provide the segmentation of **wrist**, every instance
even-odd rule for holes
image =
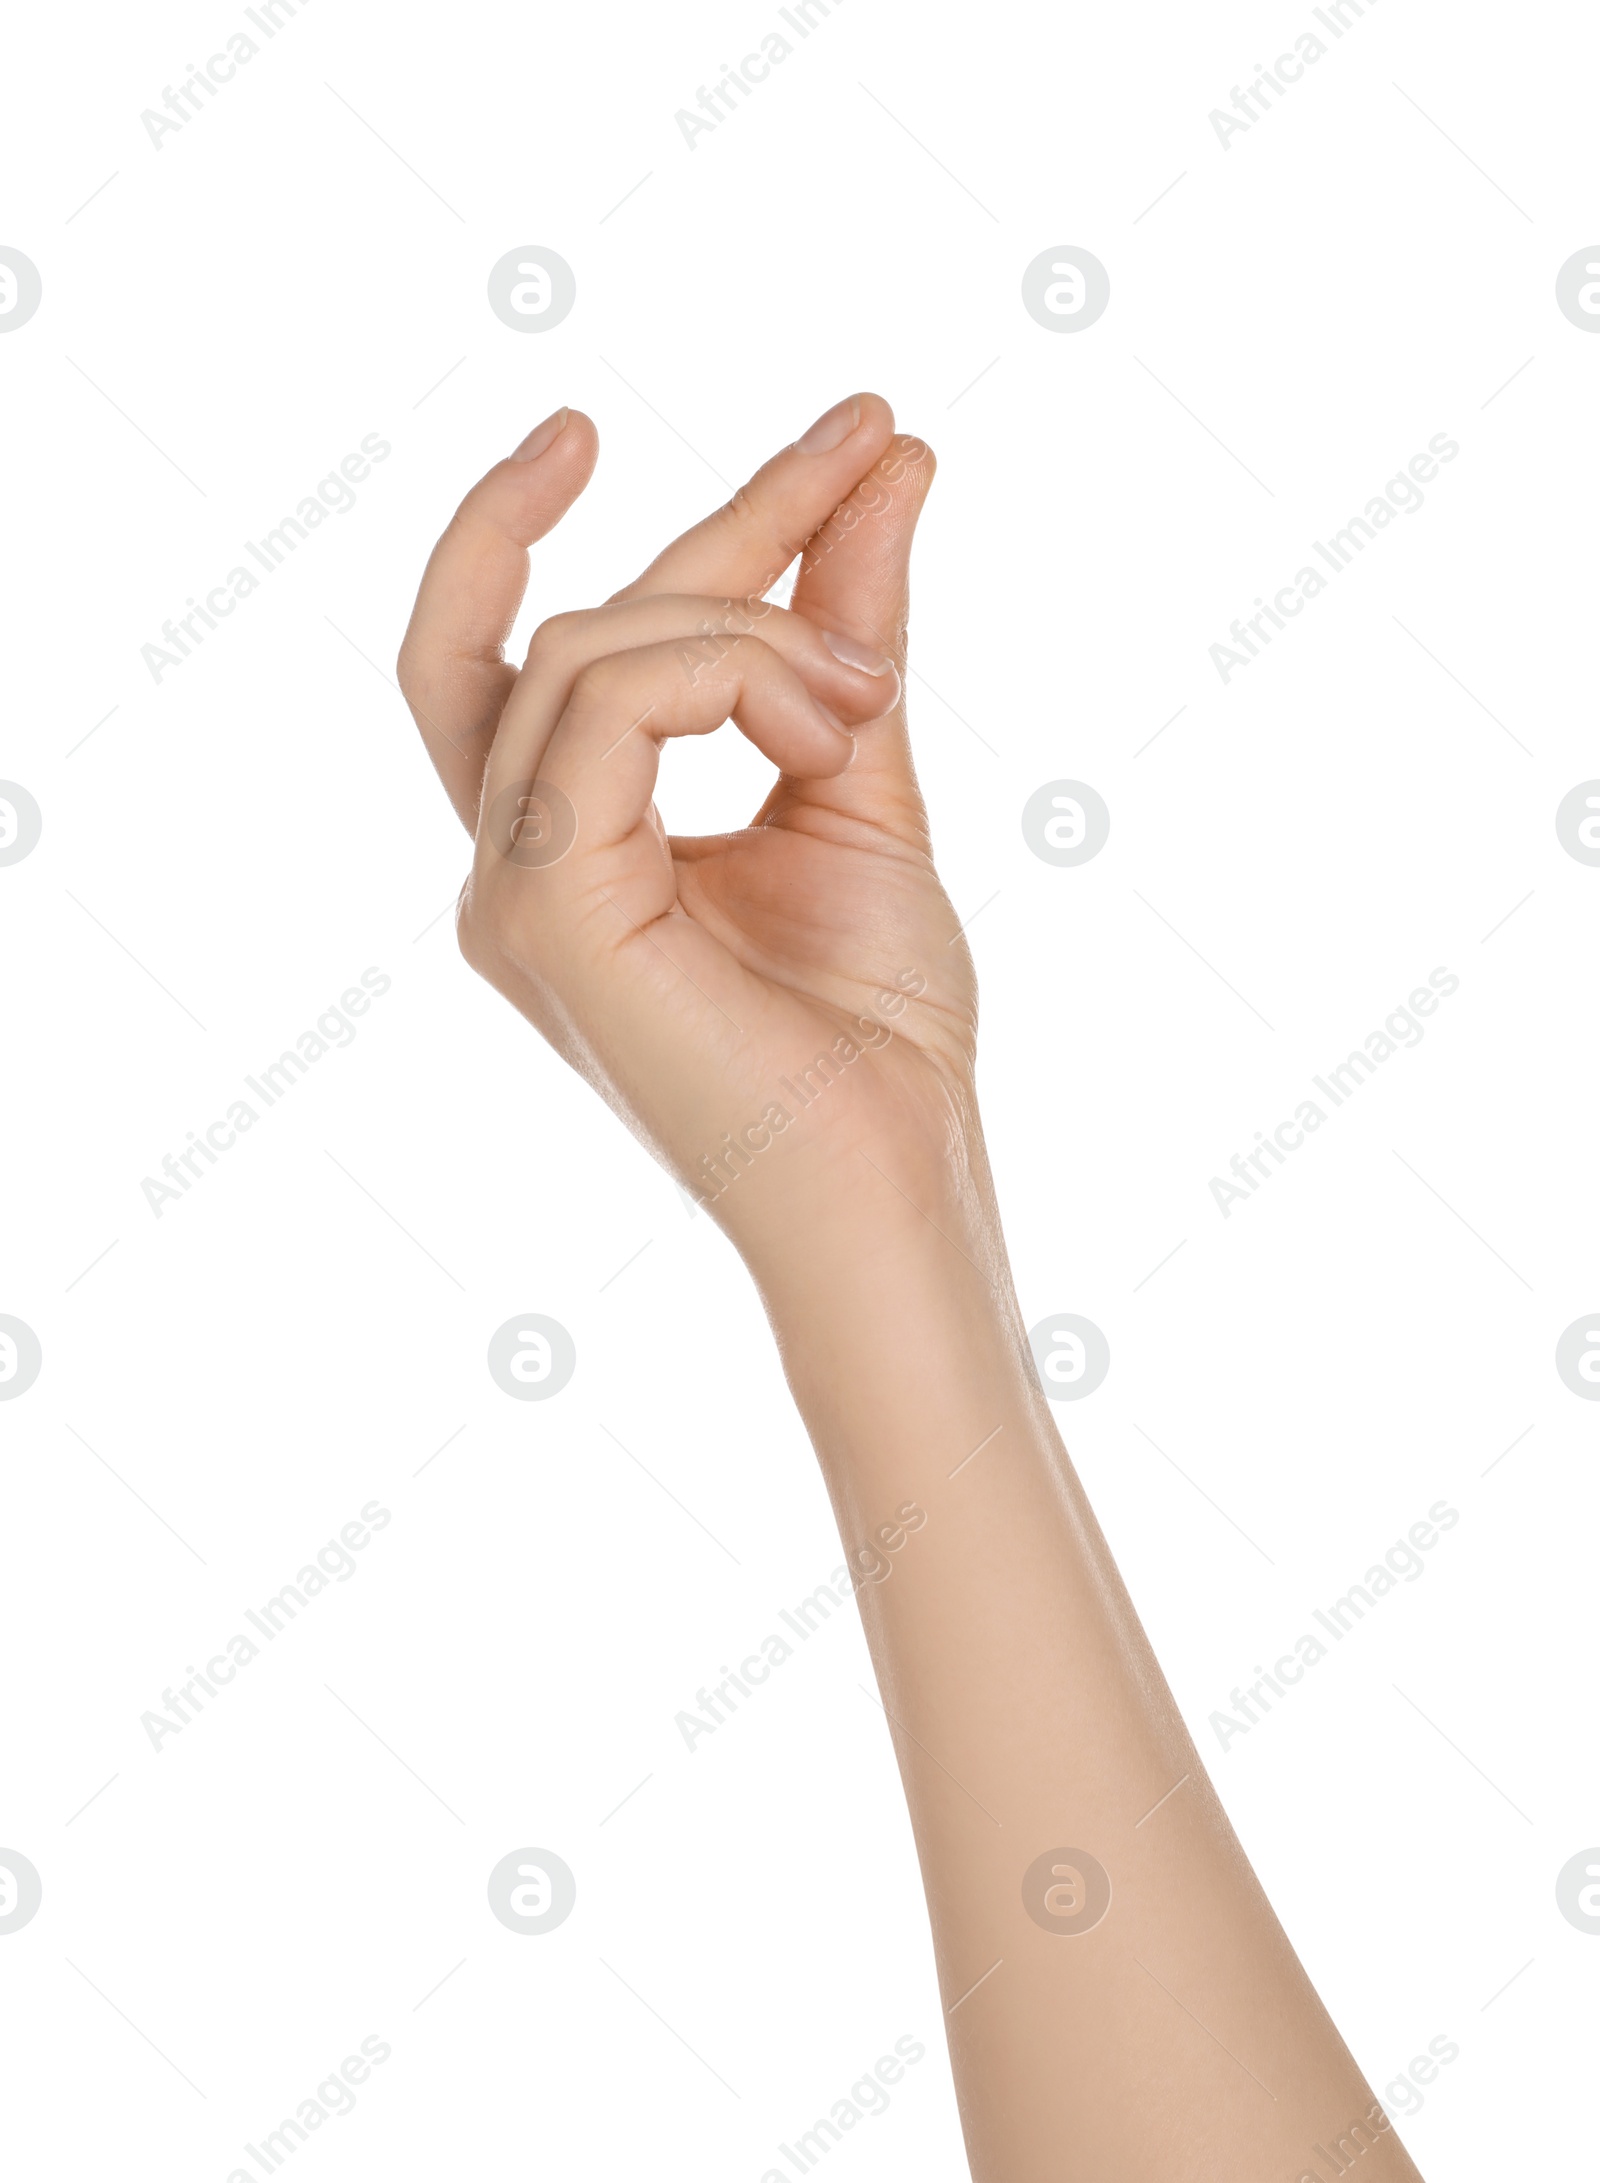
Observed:
[[[838,1501],[866,1491],[871,1503],[941,1487],[959,1463],[1000,1427],[1053,1438],[1015,1292],[986,1162],[959,1174],[947,1166],[938,1187],[908,1173],[889,1148],[869,1152],[849,1201],[837,1194],[813,1202],[780,1243],[763,1238],[744,1253],[773,1328],[793,1394]]]
[[[965,1304],[992,1317],[1013,1299],[1011,1276],[992,1176],[975,1113],[969,1125],[944,1132],[890,1128],[841,1132],[804,1145],[738,1207],[728,1205],[725,1224],[775,1320],[784,1331],[862,1311],[895,1314],[909,1294],[960,1293]]]

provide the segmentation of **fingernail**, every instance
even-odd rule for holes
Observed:
[[[840,402],[817,419],[796,443],[799,450],[809,454],[819,454],[837,448],[860,423],[860,409],[858,399],[851,397]]]
[[[851,743],[853,751],[855,741],[854,732],[849,728],[825,705],[813,698],[812,703],[816,711],[830,726]]]
[[[890,657],[873,651],[846,636],[823,629],[822,634],[824,643],[836,657],[849,666],[876,677],[891,671],[894,664]]]
[[[545,453],[565,429],[569,418],[569,408],[564,406],[533,429],[513,452],[511,460],[530,461]]]

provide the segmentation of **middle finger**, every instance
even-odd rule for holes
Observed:
[[[735,600],[662,593],[552,617],[536,630],[496,736],[495,769],[505,777],[532,777],[583,668],[608,655],[652,645],[673,643],[680,672],[693,687],[753,636],[772,648],[798,675],[814,698],[850,728],[879,718],[897,703],[901,682],[893,660],[762,599]]]

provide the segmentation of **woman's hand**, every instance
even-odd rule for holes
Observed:
[[[400,683],[445,785],[477,844],[457,917],[463,953],[598,1090],[753,1259],[804,1215],[840,1217],[890,1184],[920,1205],[961,1209],[981,1168],[972,1087],[975,994],[969,955],[934,869],[906,731],[903,687],[909,544],[935,465],[923,443],[895,434],[888,404],[867,394],[842,402],[604,605],[542,622],[519,673],[501,655],[528,578],[527,546],[550,530],[587,483],[598,451],[594,425],[578,412],[559,412],[469,492],[430,560],[400,657]],[[669,836],[652,802],[664,743],[732,719],[778,769],[771,792],[747,829],[710,838]],[[803,563],[788,611],[763,599],[799,553]]]
[[[1028,2183],[1064,2175],[1269,2179],[1311,2172],[1326,2143],[1363,2149],[1366,2183],[1421,2183],[1288,1945],[1228,1824],[1057,1435],[1006,1266],[973,1100],[973,982],[953,912],[933,873],[901,705],[908,545],[933,462],[865,395],[824,419],[605,606],[542,624],[519,676],[499,656],[526,582],[526,551],[582,490],[597,451],[588,420],[564,414],[475,488],[432,557],[402,656],[401,682],[477,850],[460,917],[463,948],[718,1216],[754,1270],[830,1493],[901,1765],[929,1902],[954,2075],[975,2183]],[[707,841],[668,838],[651,805],[662,742],[734,719],[780,771],[751,828]],[[790,611],[764,607],[760,596],[804,549]]]

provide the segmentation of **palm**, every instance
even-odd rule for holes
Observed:
[[[762,980],[775,1004],[786,1000],[813,1027],[837,1031],[837,1017],[871,1013],[876,997],[911,974],[920,984],[919,1005],[902,1025],[906,1041],[948,1068],[970,1061],[974,1010],[970,957],[955,935],[955,915],[925,853],[906,844],[875,837],[857,822],[809,803],[757,826],[727,835],[671,840],[678,899],[684,911],[744,969]]]

